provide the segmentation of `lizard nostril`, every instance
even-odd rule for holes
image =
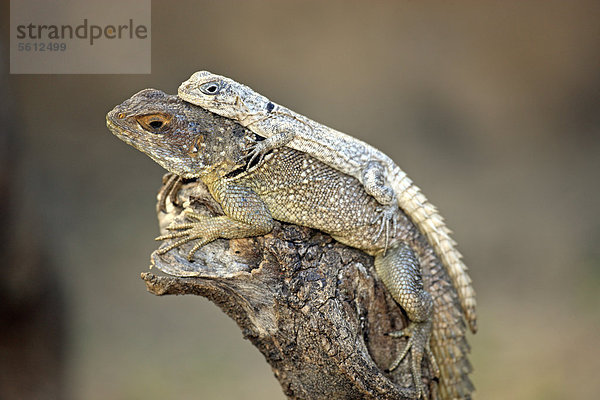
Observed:
[[[118,119],[123,119],[125,116],[125,114],[123,113],[119,113],[117,116]]]

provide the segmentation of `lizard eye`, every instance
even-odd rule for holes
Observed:
[[[164,133],[168,126],[171,120],[171,116],[163,114],[150,114],[136,117],[137,122],[143,129],[148,131],[152,133]]]
[[[221,83],[217,81],[213,81],[204,84],[199,87],[200,91],[205,94],[210,95],[215,95],[220,92],[220,91],[222,87]]]

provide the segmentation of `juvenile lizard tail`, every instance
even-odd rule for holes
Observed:
[[[450,236],[451,231],[447,228],[442,217],[438,212],[435,206],[430,203],[420,190],[404,172],[396,165],[392,172],[393,176],[389,180],[397,196],[399,206],[409,217],[421,232],[425,235],[446,268],[454,287],[458,293],[460,304],[470,329],[474,334],[477,330],[476,317],[476,307],[475,292],[471,284],[471,280],[467,272],[467,266],[463,263],[461,254],[456,248],[456,243]]]

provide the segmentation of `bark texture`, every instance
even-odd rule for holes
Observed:
[[[388,337],[387,333],[404,328],[408,321],[374,272],[373,258],[358,250],[339,244],[327,235],[312,229],[278,222],[269,235],[251,238],[214,241],[200,249],[191,263],[187,259],[187,253],[194,245],[189,243],[164,255],[153,253],[151,258],[152,266],[171,276],[163,276],[150,272],[141,273],[149,291],[155,295],[188,294],[206,297],[217,305],[238,324],[244,336],[256,346],[270,365],[284,392],[291,399],[401,399],[414,396],[413,385],[407,358],[391,374],[385,371],[404,347],[406,340]],[[202,183],[190,182],[183,185],[176,196],[161,196],[167,202],[158,214],[162,232],[173,220],[183,222],[182,211],[187,208],[209,216],[221,214],[220,206],[212,198]],[[435,384],[425,362],[424,378],[427,388]]]

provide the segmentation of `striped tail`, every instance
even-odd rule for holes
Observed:
[[[413,222],[430,243],[446,269],[457,292],[460,304],[469,327],[474,334],[477,330],[476,317],[476,307],[475,292],[471,284],[471,280],[467,272],[468,267],[463,263],[461,254],[456,248],[456,243],[450,236],[451,231],[446,227],[443,218],[412,181],[399,167],[396,165],[390,180],[397,197],[399,206]]]

